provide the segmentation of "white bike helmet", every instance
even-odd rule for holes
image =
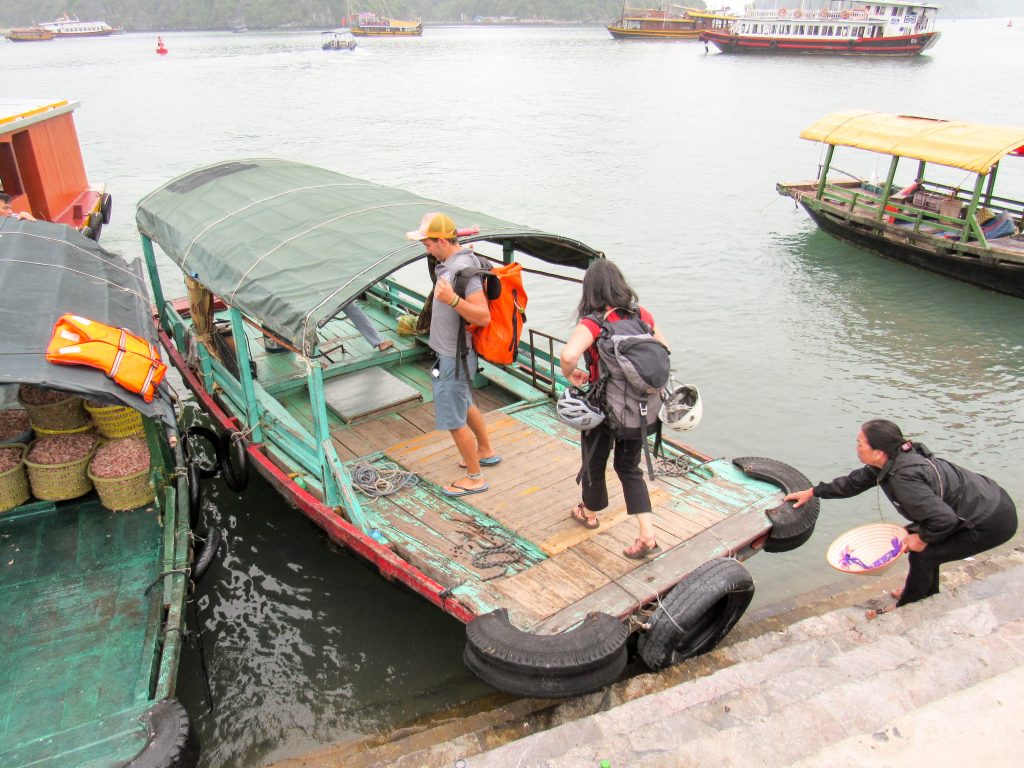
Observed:
[[[605,415],[586,399],[585,393],[574,387],[567,387],[558,399],[556,406],[557,415],[561,421],[569,426],[581,431],[586,431],[598,426],[604,421]]]
[[[692,429],[700,422],[702,415],[702,403],[696,386],[690,385],[681,385],[673,388],[659,411],[659,419],[666,425],[674,429],[684,431]]]

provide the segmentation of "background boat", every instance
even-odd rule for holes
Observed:
[[[12,42],[39,41],[51,40],[55,37],[55,33],[50,30],[39,27],[32,27],[30,28],[17,28],[11,29],[9,33],[5,35],[6,39]]]
[[[726,29],[737,16],[725,11],[705,11],[673,4],[667,3],[658,8],[629,8],[624,4],[619,18],[607,26],[609,32],[615,39],[697,39],[705,29]]]
[[[122,29],[112,27],[104,21],[80,21],[77,16],[71,16],[66,12],[60,17],[52,21],[37,24],[41,28],[53,32],[55,37],[103,37],[123,32]]]

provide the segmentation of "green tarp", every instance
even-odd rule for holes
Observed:
[[[139,202],[136,219],[140,233],[157,243],[178,266],[228,303],[291,341],[308,356],[315,352],[316,329],[361,293],[387,275],[425,255],[419,242],[406,240],[405,233],[416,228],[424,212],[445,211],[461,228],[479,226],[479,233],[463,237],[462,241],[510,242],[515,249],[550,263],[584,269],[600,253],[574,240],[542,232],[417,195],[303,164],[269,158],[224,162],[190,172],[162,186]]]
[[[67,312],[130,331],[158,346],[151,301],[139,259],[129,263],[73,229],[62,224],[18,220],[10,217],[0,217],[0,383],[32,383],[78,393],[101,402],[122,403],[174,426],[175,420],[165,384],[151,404],[120,386],[98,369],[77,365],[56,365],[44,359],[56,320]]]

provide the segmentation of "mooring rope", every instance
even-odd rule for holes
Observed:
[[[419,482],[419,477],[415,473],[403,471],[396,464],[389,462],[383,462],[377,465],[373,465],[367,462],[359,462],[350,469],[354,486],[365,495],[374,498],[392,495],[406,488],[411,488]]]

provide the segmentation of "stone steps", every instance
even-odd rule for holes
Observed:
[[[394,734],[379,741],[363,740],[276,764],[275,768],[344,766],[348,768],[452,766],[461,758],[468,768],[594,766],[606,758],[615,766],[705,765],[734,766],[777,766],[821,759],[824,766],[831,745],[852,744],[865,735],[874,745],[899,737],[890,724],[972,686],[1013,671],[1024,662],[1024,549],[943,569],[943,594],[868,622],[863,610],[903,580],[899,573],[853,585],[846,579],[843,592],[822,590],[771,612],[764,610],[739,625],[720,649],[658,674],[641,673],[595,694],[563,701],[499,698],[497,707]]]

